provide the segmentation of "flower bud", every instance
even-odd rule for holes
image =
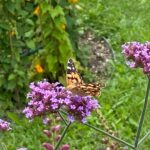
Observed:
[[[64,146],[63,144],[60,150],[69,150],[69,145],[68,144],[64,144]]]
[[[45,150],[54,150],[53,146],[49,143],[43,143],[43,148],[44,146]]]
[[[61,117],[56,117],[56,121],[61,121],[62,120]]]
[[[102,141],[103,144],[108,144],[109,140],[108,138],[103,138]]]
[[[61,128],[61,126],[59,125],[55,125],[57,126],[52,127],[52,132],[59,132]]]
[[[55,141],[59,141],[61,137],[61,135],[57,135],[55,139],[57,140]]]
[[[45,130],[42,132],[45,132],[43,133],[49,137],[51,137],[52,134],[51,133],[49,130]]]

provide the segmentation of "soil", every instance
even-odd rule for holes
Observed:
[[[87,56],[83,58],[80,58],[81,62],[82,63],[84,67],[86,67],[90,70],[92,74],[96,75],[96,79],[94,76],[95,80],[96,80],[100,78],[106,79],[106,78],[110,77],[113,71],[112,63],[111,63],[114,59],[114,54],[112,49],[110,45],[105,37],[95,37],[95,36],[91,31],[87,31],[80,37],[79,44],[79,55],[80,53],[83,54],[78,57],[85,55]]]

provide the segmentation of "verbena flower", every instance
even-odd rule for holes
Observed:
[[[27,94],[27,98],[30,100],[27,107],[23,110],[24,115],[25,114],[27,118],[31,119],[37,116],[46,116],[46,114],[51,113],[57,113],[60,108],[63,107],[63,109],[65,109],[68,114],[68,118],[72,123],[74,120],[78,120],[83,122],[84,124],[86,121],[86,117],[90,115],[93,110],[98,108],[100,106],[99,105],[96,99],[95,99],[90,96],[83,96],[75,95],[61,86],[59,86],[59,83],[50,83],[45,80],[35,83],[31,83],[29,87],[32,90]]]
[[[127,43],[122,46],[123,50],[123,54],[126,56],[127,60],[127,65],[128,65],[132,68],[136,68],[138,67],[143,68],[143,72],[148,75],[150,75],[150,42],[147,42],[143,44],[138,42],[129,42]]]
[[[10,123],[1,119],[0,120],[0,131],[7,131],[11,130],[10,125]]]
[[[47,118],[44,118],[43,120],[43,124],[47,125],[51,123],[51,119]]]
[[[53,83],[51,84],[45,80],[35,83],[31,83],[29,86],[29,87],[31,90],[31,92],[27,93],[27,98],[30,100],[27,107],[23,110],[23,112],[26,116],[27,118],[31,119],[35,117],[36,116],[43,116],[47,114],[48,113],[56,113],[62,105],[67,104],[65,103],[70,103],[69,96],[70,92],[65,90],[65,88],[63,87],[59,87],[58,84],[60,83]]]
[[[82,96],[77,95],[70,97],[70,99],[71,103],[65,107],[68,107],[66,108],[69,115],[68,114],[68,118],[72,123],[75,120],[81,120],[84,124],[86,121],[86,117],[91,115],[91,112],[99,107],[98,101],[90,96]]]

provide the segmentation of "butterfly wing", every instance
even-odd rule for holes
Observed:
[[[85,84],[79,85],[75,88],[79,91],[80,95],[84,95],[84,96],[88,95],[95,96],[99,96],[100,95],[100,91],[105,85],[102,83],[97,83],[93,84],[89,83],[91,84]]]
[[[100,83],[96,84],[88,84],[84,83],[82,79],[76,69],[73,61],[71,60],[73,59],[69,59],[67,65],[67,73],[66,77],[67,85],[67,89],[71,91],[75,94],[81,95],[84,96],[89,95],[93,96],[97,96],[101,93],[99,92],[102,87],[104,87],[104,84]]]
[[[72,59],[69,59],[67,65],[67,72],[66,76],[67,88],[70,89],[74,88],[78,85],[82,84],[83,82],[82,78],[81,78],[76,69],[74,63]]]

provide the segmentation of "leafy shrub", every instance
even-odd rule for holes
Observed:
[[[73,56],[72,46],[67,32],[67,28],[71,26],[66,20],[66,18],[69,18],[70,12],[73,12],[72,4],[64,0],[59,3],[55,0],[49,1],[43,1],[37,0],[33,1],[27,0],[18,0],[15,4],[13,0],[8,1],[2,0],[0,3],[0,18],[1,16],[0,25],[0,68],[1,66],[0,75],[0,90],[1,94],[0,99],[1,106],[5,109],[9,107],[12,107],[14,102],[18,105],[24,101],[25,99],[26,88],[29,80],[34,80],[42,78],[49,78],[50,81],[58,80],[64,76],[67,59]],[[40,53],[34,53],[38,51]],[[74,20],[72,20],[73,25]],[[27,56],[32,55],[29,57]]]

